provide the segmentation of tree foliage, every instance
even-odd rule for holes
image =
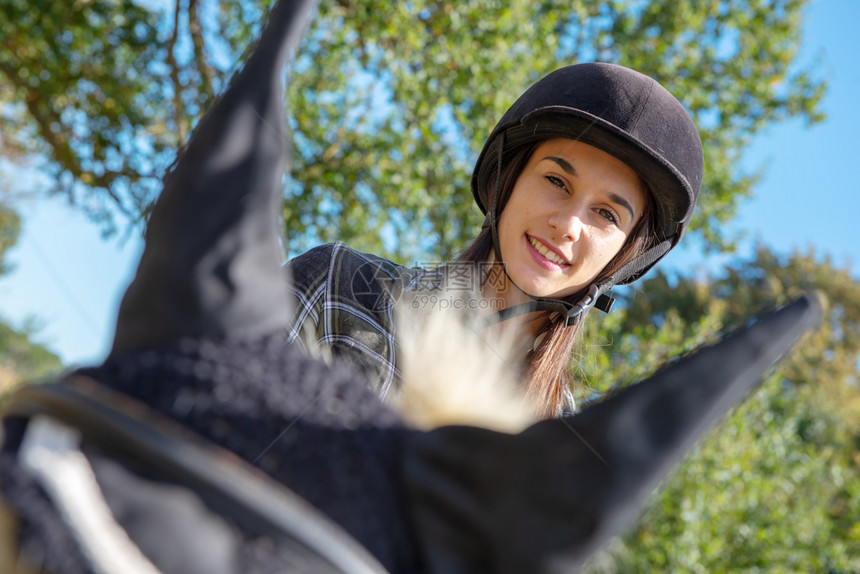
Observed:
[[[756,178],[740,171],[738,159],[751,135],[770,123],[794,114],[815,121],[823,83],[794,67],[805,0],[657,0],[645,1],[497,0],[385,2],[377,0],[323,0],[294,67],[289,102],[296,152],[284,216],[294,253],[318,241],[345,239],[354,246],[404,260],[448,256],[472,238],[481,219],[470,198],[469,175],[481,144],[500,115],[529,84],[560,65],[595,59],[629,65],[657,78],[686,103],[701,129],[706,151],[706,184],[694,226],[712,247],[728,247],[732,241],[720,231]],[[175,1],[162,11],[128,1],[90,0],[77,2],[6,0],[8,17],[0,24],[0,76],[8,86],[0,95],[5,123],[11,126],[4,150],[40,154],[59,191],[84,204],[93,216],[106,222],[116,209],[132,217],[145,210],[157,188],[157,178],[193,123],[246,51],[268,8],[269,0]]]
[[[80,203],[94,217],[110,225],[109,213],[118,211],[134,219],[151,199],[159,157],[168,142],[156,135],[164,126],[158,60],[163,48],[157,40],[155,15],[128,0],[119,1],[103,0],[64,2],[45,0],[3,0],[4,17],[0,21],[0,101],[3,126],[3,153],[20,161],[35,160],[53,183],[52,191],[65,194],[71,202]]]
[[[35,330],[30,324],[17,329],[0,320],[0,395],[12,385],[24,380],[36,380],[49,375],[58,373],[62,366],[59,358],[45,347],[32,341]],[[18,240],[21,228],[19,215],[12,209],[0,202],[0,277],[10,269],[6,259],[7,251],[15,246]]]
[[[17,243],[21,228],[21,224],[20,217],[16,211],[0,201],[0,278],[11,270],[6,258],[6,252]]]
[[[301,154],[294,173],[297,183],[288,206],[288,227],[295,236],[317,239],[352,238],[362,247],[379,249],[378,233],[395,238],[393,250],[403,256],[413,249],[445,256],[473,236],[480,217],[472,206],[469,177],[473,160],[494,123],[527,85],[560,65],[595,59],[625,64],[656,77],[687,103],[702,132],[706,153],[706,183],[695,226],[713,246],[725,246],[720,225],[731,217],[739,200],[747,196],[755,176],[741,173],[737,161],[750,136],[768,123],[794,113],[817,120],[815,108],[823,88],[805,73],[789,73],[797,47],[803,2],[764,1],[718,2],[655,0],[648,2],[493,1],[400,3],[394,8],[382,2],[347,0],[323,4],[311,41],[302,50],[310,69],[298,72],[291,102]],[[381,97],[390,103],[381,112],[377,103]]]
[[[0,320],[0,396],[13,386],[19,383],[43,380],[48,377],[58,375],[61,371],[63,366],[58,356],[44,346],[33,341],[35,330],[29,326],[22,328],[16,328]]]
[[[665,483],[638,525],[591,565],[590,572],[682,571],[687,572],[753,571],[757,570],[855,572],[860,570],[860,429],[860,281],[812,251],[781,257],[760,246],[753,260],[732,263],[721,275],[697,280],[658,273],[643,282],[638,293],[628,296],[621,313],[593,322],[580,379],[601,391],[609,381],[633,381],[668,358],[713,338],[713,334],[738,324],[757,310],[785,301],[802,290],[817,292],[825,304],[825,319],[769,377],[762,387],[721,425]]]

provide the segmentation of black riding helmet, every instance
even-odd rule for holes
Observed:
[[[592,285],[584,298],[575,304],[560,300],[529,295],[534,301],[499,312],[498,320],[537,310],[550,310],[565,313],[568,325],[576,324],[593,305],[608,312],[612,300],[604,293],[614,285],[631,283],[643,275],[677,244],[689,223],[700,188],[704,165],[701,141],[693,121],[680,102],[654,79],[625,67],[603,63],[585,63],[558,69],[531,86],[508,110],[490,134],[478,158],[471,181],[472,191],[478,205],[487,217],[485,225],[490,226],[497,260],[503,265],[496,228],[500,169],[522,146],[550,138],[562,137],[581,141],[609,153],[631,167],[647,185],[655,200],[657,243],[604,281]]]

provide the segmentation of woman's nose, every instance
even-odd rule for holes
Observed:
[[[574,242],[579,241],[584,225],[584,216],[578,208],[570,208],[572,209],[559,210],[552,215],[549,223],[561,236],[570,241]]]

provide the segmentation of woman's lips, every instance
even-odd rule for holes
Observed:
[[[527,247],[529,252],[538,264],[547,269],[553,271],[561,270],[571,265],[562,258],[541,241],[528,235],[525,235]]]

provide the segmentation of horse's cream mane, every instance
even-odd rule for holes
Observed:
[[[396,322],[403,381],[399,390],[389,401],[411,426],[425,430],[446,425],[470,425],[508,433],[518,433],[538,419],[535,411],[524,398],[519,373],[519,360],[516,356],[518,335],[513,329],[481,328],[476,317],[458,312],[435,309],[418,313],[404,305],[396,307]]]

